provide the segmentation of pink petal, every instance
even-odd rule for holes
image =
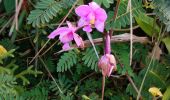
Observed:
[[[82,29],[87,32],[91,32],[92,30],[91,26],[89,25],[86,26]]]
[[[98,8],[100,8],[100,7],[97,3],[93,2],[92,2],[88,4],[90,5],[89,6],[94,10]]]
[[[84,43],[82,39],[78,34],[74,33],[74,39],[78,47],[84,47]]]
[[[48,37],[50,39],[54,39],[57,35],[62,34],[68,33],[70,30],[69,28],[65,27],[61,27],[55,30],[51,33],[50,34]]]
[[[64,43],[64,44],[62,48],[65,52],[66,51],[70,49],[70,47],[69,43]]]
[[[103,32],[104,30],[104,22],[102,22],[98,20],[95,21],[95,26],[98,31]]]
[[[108,78],[111,74],[114,66],[109,65],[107,69],[108,72],[107,73]]]
[[[95,20],[95,17],[94,12],[93,14],[92,12],[88,14],[87,19],[88,21],[93,20]]]
[[[74,33],[76,30],[76,26],[74,26],[71,22],[67,21],[66,22],[70,30],[72,30]]]
[[[80,6],[75,9],[75,13],[79,16],[81,17],[85,17],[91,12],[92,8],[91,8],[87,5],[82,5]]]
[[[66,43],[72,41],[73,39],[73,33],[71,31],[68,33],[62,34],[61,33],[59,38],[62,43]]]
[[[99,8],[94,11],[96,19],[97,20],[99,20],[105,22],[107,18],[107,15],[104,9],[100,8]]]
[[[86,20],[86,18],[81,17],[79,21],[78,22],[78,26],[81,27],[82,27],[88,24]]]

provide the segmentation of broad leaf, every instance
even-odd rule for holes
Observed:
[[[163,96],[163,99],[161,100],[170,100],[170,87],[169,85],[165,92]]]
[[[15,7],[15,0],[3,0],[4,6],[7,13],[11,12]]]
[[[163,39],[164,44],[165,42],[166,48],[167,48],[169,53],[170,53],[170,37],[167,37]]]
[[[141,16],[135,17],[136,21],[141,28],[147,35],[152,36],[154,35],[155,32],[156,34],[159,33],[160,29],[159,27],[155,22],[153,18],[143,14],[139,15]]]

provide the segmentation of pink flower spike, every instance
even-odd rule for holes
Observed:
[[[59,36],[60,41],[64,44],[63,46],[63,50],[67,51],[68,50],[70,49],[69,42],[71,42],[73,40],[76,42],[77,46],[83,48],[84,47],[84,43],[81,37],[77,34],[74,32],[78,29],[68,21],[67,22],[68,27],[61,27],[53,31],[48,37],[50,39],[51,39],[55,38],[58,34]]]
[[[91,31],[90,32],[92,31],[89,27],[89,26],[92,28],[95,26],[95,27],[98,31],[103,32],[104,30],[104,24],[107,18],[107,15],[104,9],[100,8],[100,7],[97,3],[93,2],[92,2],[90,3],[88,4],[90,5],[82,5],[76,8],[75,10],[76,14],[80,17],[80,19],[78,23],[79,28],[80,27],[84,26],[85,27],[87,28],[83,29],[83,30],[87,32]],[[88,27],[87,27],[85,26],[88,26]],[[100,24],[102,25],[99,25]]]

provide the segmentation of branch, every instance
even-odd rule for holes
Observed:
[[[125,34],[115,35],[111,37],[111,41],[112,43],[121,42],[129,42],[130,40],[130,34],[128,33],[123,33]],[[140,37],[133,35],[133,42],[136,43],[134,42],[146,43],[150,43],[149,39],[146,37]],[[93,39],[93,41],[95,45],[99,45],[103,44],[103,39],[101,38],[96,38],[98,39]],[[84,43],[85,47],[90,47],[91,45],[90,41],[89,40],[85,40]],[[78,48],[77,45],[73,45],[70,50],[73,49]],[[63,52],[65,51],[63,50],[59,50],[61,51],[55,53],[53,54],[57,54]]]

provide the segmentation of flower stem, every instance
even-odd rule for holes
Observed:
[[[111,44],[111,39],[109,33],[107,31],[106,35],[105,46],[105,54],[110,54],[111,52],[111,46],[110,42]]]

